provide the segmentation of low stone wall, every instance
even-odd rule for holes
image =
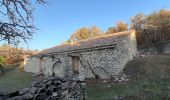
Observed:
[[[152,44],[148,44],[138,45],[137,47],[139,57],[141,55],[152,55],[159,54],[159,44],[157,43],[153,43]],[[170,42],[167,42],[164,47],[163,50],[163,52],[161,53],[167,54],[165,53],[170,53]]]
[[[39,82],[37,82],[31,85],[30,88],[25,88],[18,91],[6,94],[7,93],[0,92],[0,100],[86,100],[87,98],[85,90],[86,89],[86,85],[84,81],[85,80],[75,79],[71,80],[59,78],[54,77],[50,77],[50,78],[45,79]]]

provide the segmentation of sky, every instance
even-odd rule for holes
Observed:
[[[28,41],[28,46],[24,44],[20,46],[24,47],[35,50],[35,49],[40,50],[52,47],[60,44],[69,39],[70,36],[78,29],[82,27],[89,27],[95,25],[101,29],[101,30],[106,31],[109,27],[114,26],[117,22],[122,21],[127,22],[125,23],[130,23],[130,19],[131,17],[137,15],[135,14],[141,13],[148,14],[154,11],[156,11],[163,8],[166,9],[170,9],[170,0],[45,0],[49,2],[47,4],[43,6],[38,4],[34,12],[34,22],[38,29],[39,29],[35,34],[33,38],[33,39]]]

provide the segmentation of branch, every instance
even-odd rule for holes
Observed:
[[[35,30],[37,30],[37,29],[33,24],[33,17],[32,13],[34,9],[33,4],[31,0],[1,0],[0,3],[0,17],[1,15],[0,22],[0,40],[4,40],[16,42],[15,40],[18,39],[17,41],[22,40],[25,42],[27,42],[27,40],[32,38],[33,35]],[[36,2],[40,4],[44,4],[47,3],[43,0],[37,0]]]

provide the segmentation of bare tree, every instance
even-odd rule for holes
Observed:
[[[35,33],[36,28],[33,24],[33,12],[34,8],[33,5],[35,3],[42,4],[47,3],[43,0],[37,0],[33,2],[32,0],[0,0],[0,38],[1,42],[3,40],[8,41],[8,43],[13,44],[17,44],[22,40],[26,42],[27,42],[27,40],[32,38],[34,31]]]

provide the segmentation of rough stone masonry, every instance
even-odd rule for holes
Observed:
[[[10,93],[6,93],[0,92],[0,100],[87,100],[87,96],[85,91],[86,87],[86,85],[84,81],[77,78],[76,78],[72,80],[59,78],[57,77],[50,77],[48,78],[43,80],[39,82],[34,83],[29,87],[31,88],[24,88],[18,91],[17,91]]]
[[[80,41],[62,45],[47,49],[41,52],[26,59],[26,64],[24,68],[25,72],[39,73],[43,73],[48,76],[54,75],[58,77],[79,76],[87,78],[93,78],[95,77],[94,73],[98,75],[101,79],[106,79],[119,76],[127,62],[135,57],[136,57],[137,51],[135,33],[135,31],[129,30],[131,31],[120,32],[118,33],[101,36],[94,38]]]

